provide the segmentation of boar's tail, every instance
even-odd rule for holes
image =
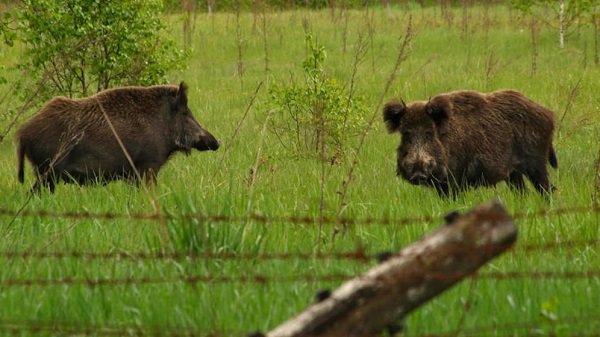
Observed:
[[[18,161],[18,181],[21,183],[25,182],[24,181],[24,162],[25,148],[21,142],[19,142],[17,151]]]
[[[551,145],[549,152],[549,161],[550,165],[554,168],[557,168],[558,166],[558,162],[556,154],[554,149]]]

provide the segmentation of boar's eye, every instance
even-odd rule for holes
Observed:
[[[429,130],[426,130],[424,136],[425,134],[425,139],[428,141],[433,139],[433,132]]]
[[[412,136],[410,131],[403,131],[402,134],[402,140],[406,142],[410,142],[410,140]]]

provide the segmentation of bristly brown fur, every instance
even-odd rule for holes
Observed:
[[[398,101],[391,101],[384,107],[383,116],[389,131],[397,131],[404,136],[398,151],[398,174],[414,184],[424,184],[434,186],[441,194],[446,195],[452,190],[457,192],[469,187],[484,185],[494,185],[504,180],[513,188],[520,191],[525,189],[523,176],[528,177],[538,191],[544,194],[552,191],[546,166],[547,162],[556,169],[558,162],[552,143],[554,127],[554,113],[514,90],[502,90],[485,94],[473,91],[457,91],[434,96],[428,101],[419,101],[408,104],[399,115]]]
[[[125,87],[106,90],[90,97],[79,99],[71,99],[64,97],[56,97],[51,100],[33,117],[19,129],[16,136],[19,164],[18,175],[19,181],[23,182],[23,158],[26,157],[33,166],[38,177],[37,189],[42,185],[48,186],[52,192],[55,182],[62,179],[68,182],[84,183],[102,180],[122,179],[135,180],[134,172],[107,121],[107,117],[125,147],[137,171],[151,180],[173,153],[182,151],[188,153],[193,148],[200,150],[216,150],[219,145],[218,141],[196,121],[187,105],[187,86],[182,82],[179,86],[163,85],[148,87]]]

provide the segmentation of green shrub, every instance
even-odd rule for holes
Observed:
[[[20,67],[36,80],[47,79],[42,96],[58,95],[85,96],[112,86],[129,85],[146,85],[165,82],[167,72],[181,64],[183,53],[175,47],[174,43],[161,35],[165,27],[161,21],[162,9],[162,0],[24,0],[18,12],[20,37],[25,45],[26,51]]]
[[[325,48],[313,40],[309,34],[306,38],[307,57],[302,64],[304,72],[304,82],[300,84],[293,83],[289,84],[277,83],[270,87],[266,109],[273,113],[268,129],[274,134],[288,154],[294,156],[316,156],[326,161],[328,156],[338,157],[344,154],[349,138],[357,134],[359,129],[364,126],[364,116],[367,109],[363,102],[362,97],[348,94],[339,82],[326,76],[323,66],[326,56]]]
[[[8,46],[12,46],[15,38],[16,36],[15,32],[9,27],[9,23],[11,19],[11,13],[9,12],[3,12],[5,13],[0,13],[0,36],[5,44]]]

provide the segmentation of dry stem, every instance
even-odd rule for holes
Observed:
[[[574,101],[577,97],[581,88],[582,82],[582,78],[580,78],[575,85],[571,90],[568,97],[567,103],[565,107],[564,111],[560,120],[559,129],[557,133],[559,132],[562,127],[565,118],[567,114],[571,109]]]
[[[169,243],[170,241],[168,233],[168,228],[166,220],[162,214],[160,204],[154,194],[154,189],[148,189],[147,185],[143,182],[140,173],[127,150],[125,146],[113,125],[108,115],[104,109],[100,101],[96,97],[96,101],[109,127],[120,147],[128,162],[133,170],[135,175],[144,191],[149,198],[154,211],[156,215],[161,226],[161,233],[163,237],[164,242]],[[155,174],[155,172],[152,172],[148,174]]]
[[[345,207],[345,200],[349,186],[352,180],[354,172],[358,163],[358,157],[365,142],[367,135],[373,127],[374,123],[384,99],[395,79],[401,63],[406,60],[413,35],[412,24],[412,15],[410,15],[407,26],[406,32],[400,46],[395,63],[390,74],[373,112],[373,113],[364,131],[361,136],[359,144],[356,149],[353,160],[347,175],[344,179],[342,185],[342,189],[340,193],[340,199],[336,217],[340,217]],[[334,231],[334,238],[336,233],[338,231]]]
[[[213,175],[213,180],[222,167],[225,157],[229,149],[231,148],[241,129],[245,120],[249,114],[250,110],[253,105],[262,86],[264,82],[260,82],[256,88],[252,97],[241,119],[239,120],[230,140],[224,148],[222,152],[222,155],[216,170]]]

